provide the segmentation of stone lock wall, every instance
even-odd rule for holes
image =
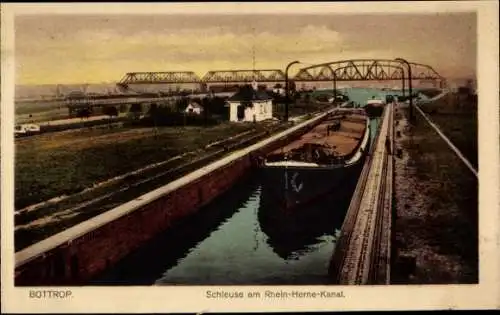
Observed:
[[[251,158],[247,155],[226,165],[155,200],[150,203],[69,242],[59,246],[31,260],[16,268],[15,277],[15,284],[20,286],[25,285],[75,285],[83,283],[112,265],[181,218],[194,214],[199,209],[227,190],[251,168]]]

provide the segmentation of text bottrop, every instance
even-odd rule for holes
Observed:
[[[62,299],[72,297],[72,291],[70,290],[30,290],[29,293],[29,297],[32,298],[42,299],[43,298],[51,298]]]
[[[206,297],[212,299],[217,298],[221,299],[244,298],[284,298],[282,299],[292,298],[344,298],[344,291],[330,291],[326,290],[312,291],[307,291],[293,290],[289,291],[281,290],[266,290],[262,292],[258,291],[253,292],[235,291],[212,291],[208,290],[210,291],[206,291]]]

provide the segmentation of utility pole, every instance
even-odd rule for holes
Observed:
[[[337,99],[337,91],[336,82],[337,80],[336,71],[334,70],[330,67],[328,67],[330,70],[332,74],[333,78],[333,105],[335,106]]]
[[[290,102],[289,84],[288,73],[289,69],[292,65],[300,63],[299,61],[293,61],[287,65],[285,72],[285,91],[286,95],[285,102],[285,122],[288,122],[289,116],[289,100]]]
[[[414,121],[413,108],[412,88],[412,80],[411,67],[410,63],[406,60],[402,58],[396,58],[395,61],[397,61],[406,65],[408,70],[409,90],[409,115],[410,121]]]

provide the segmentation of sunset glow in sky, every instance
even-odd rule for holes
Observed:
[[[400,56],[411,61],[430,65],[445,77],[464,77],[474,75],[476,70],[476,17],[474,13],[454,13],[456,14],[372,15],[361,14],[351,15],[319,14],[311,15],[167,15],[129,16],[119,15],[45,15],[17,16],[15,20],[16,84],[95,83],[119,81],[126,72],[143,71],[194,71],[200,76],[211,70],[252,69],[252,46],[256,49],[256,68],[284,68],[288,62],[298,59],[307,65],[346,59],[365,58],[393,59]]]

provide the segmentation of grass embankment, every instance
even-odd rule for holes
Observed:
[[[66,194],[74,194],[101,181],[126,173],[152,163],[163,161],[185,152],[195,150],[208,144],[253,128],[252,124],[232,124],[228,123],[209,128],[197,127],[173,128],[169,127],[159,128],[155,138],[154,128],[104,129],[84,129],[75,131],[41,135],[36,137],[23,139],[16,142],[16,174],[15,203],[17,209],[55,197]]]
[[[19,101],[15,101],[15,113],[16,123],[35,123],[44,121],[68,118],[68,110],[64,102],[58,101],[41,101],[33,102]]]
[[[62,101],[15,101],[15,115],[29,114],[27,115],[32,114],[55,110],[63,108],[66,109],[65,103]]]
[[[416,268],[409,276],[401,265],[393,268],[392,283],[429,284],[466,283],[477,283],[478,277],[478,180],[430,126],[419,113],[415,113],[416,121],[412,126],[406,124],[408,117],[408,109],[399,109],[396,115],[397,120],[401,119],[396,127],[396,131],[401,131],[402,136],[396,139],[396,146],[403,149],[403,159],[396,158],[395,171],[395,185],[396,211],[394,231],[395,237],[393,245],[400,257],[408,255],[416,259]],[[471,118],[449,109],[445,111],[445,107],[440,102],[435,105],[440,109],[430,116],[459,147],[474,148],[477,125],[473,123]],[[473,152],[468,151],[468,155],[473,157]]]
[[[420,105],[422,109],[429,117],[443,132],[462,153],[477,170],[478,167],[478,128],[477,101],[473,100],[469,100],[464,96],[460,96],[456,94],[449,94],[444,97],[430,104]]]

